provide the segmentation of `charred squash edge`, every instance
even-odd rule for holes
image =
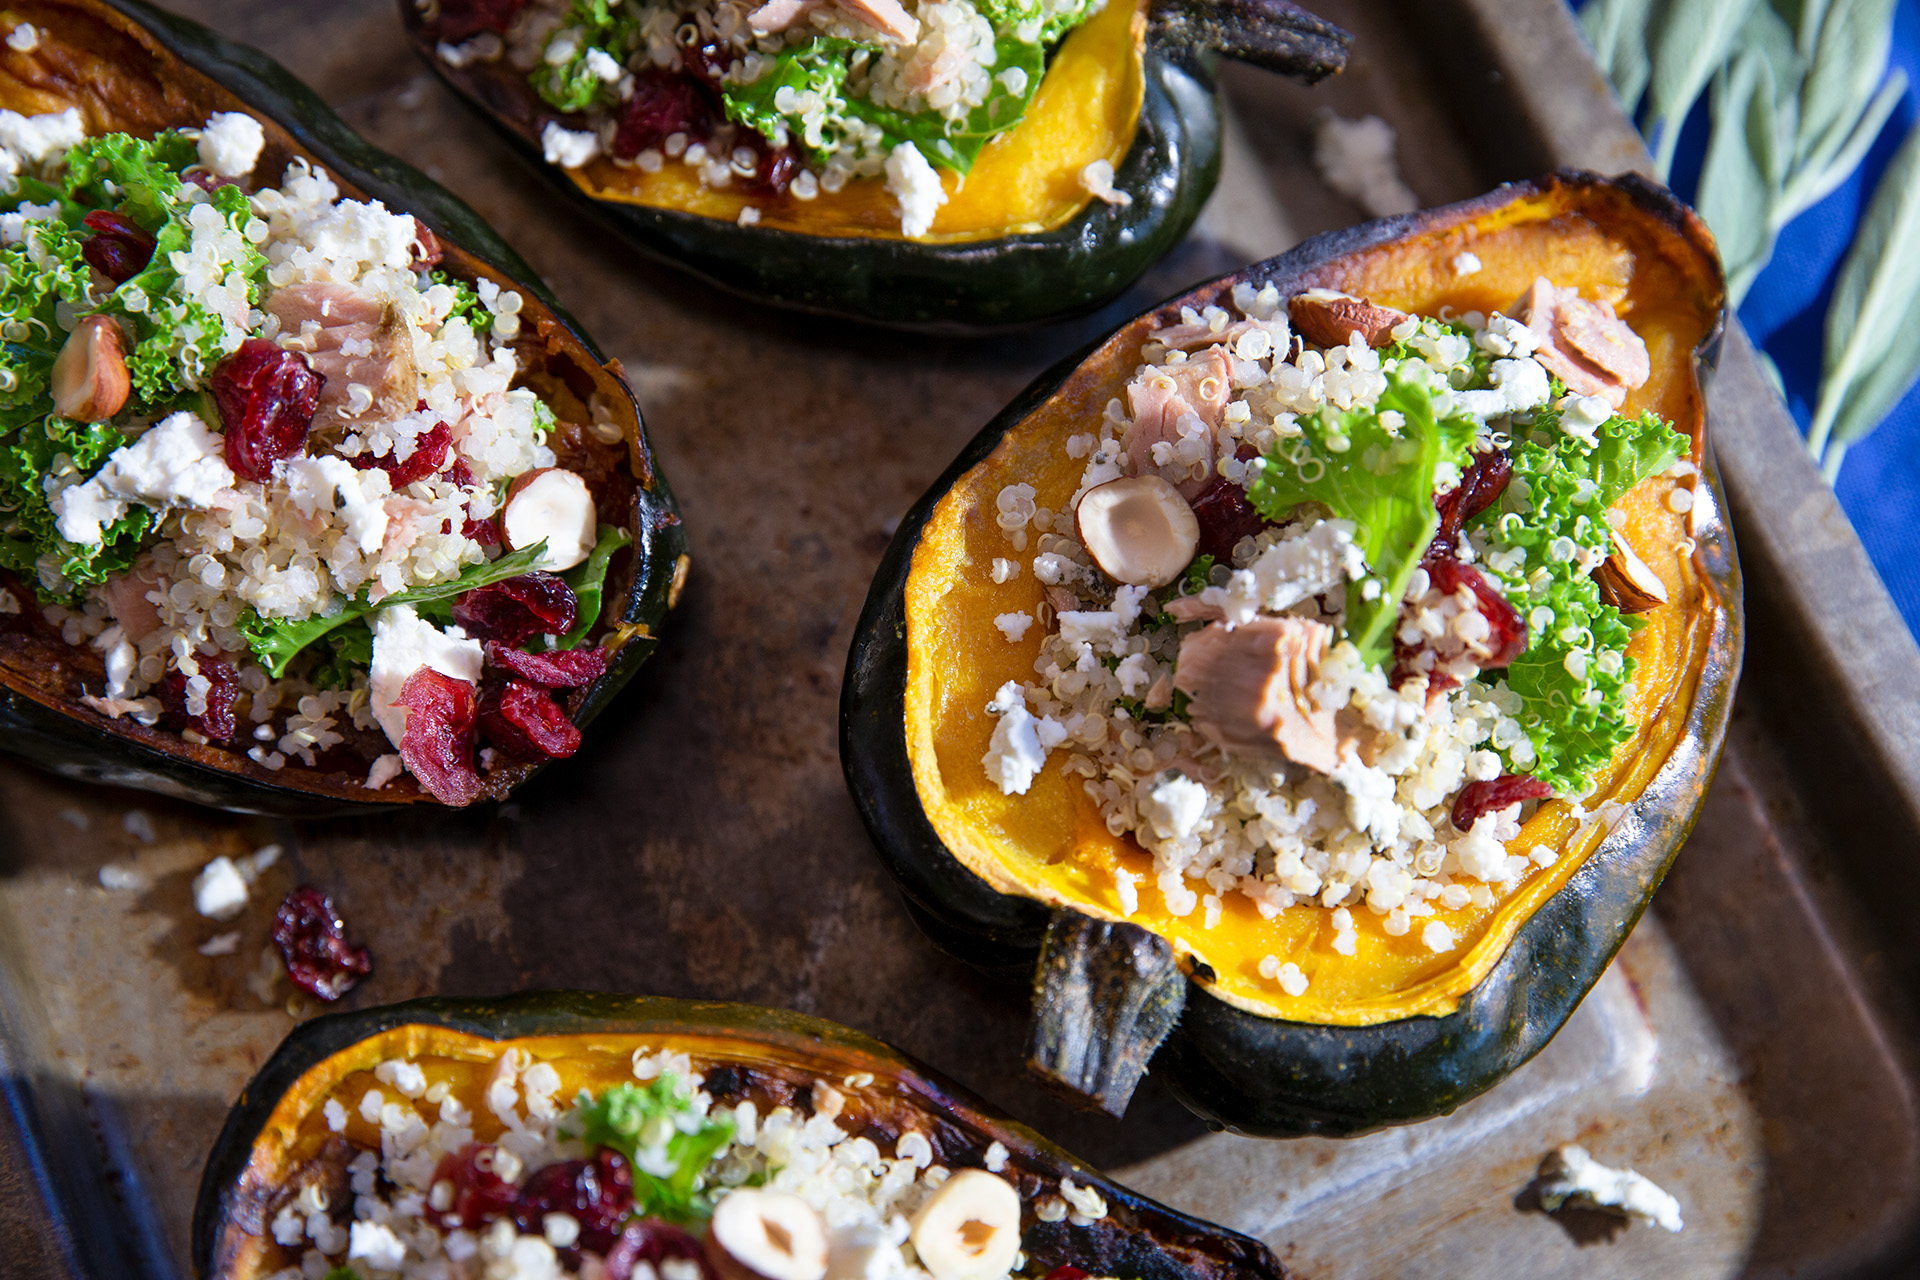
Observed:
[[[645,661],[657,643],[655,632],[677,597],[687,545],[677,506],[657,463],[626,377],[569,315],[532,269],[465,203],[417,170],[361,139],[309,89],[267,55],[133,0],[73,0],[50,5],[17,4],[24,13],[39,7],[81,11],[146,46],[156,61],[151,72],[162,81],[199,77],[269,124],[268,153],[287,144],[327,169],[347,195],[378,199],[394,210],[412,213],[431,228],[467,275],[483,272],[535,299],[548,318],[536,321],[551,350],[570,355],[603,394],[630,411],[629,466],[637,483],[630,589],[623,603],[609,601],[602,625],[618,647],[606,675],[568,700],[570,718],[583,727],[602,711]],[[200,748],[164,731],[110,719],[39,689],[22,688],[0,667],[0,747],[69,778],[152,791],[229,810],[315,817],[407,803],[435,804],[425,793],[365,792],[356,778],[330,773],[289,783],[286,769],[277,772],[212,748]],[[511,766],[489,798],[501,799],[541,766]]]
[[[515,102],[501,100],[482,67],[450,68],[436,56],[413,0],[398,0],[410,40],[444,81],[475,108],[576,207],[604,221],[646,254],[750,300],[907,329],[940,332],[979,332],[1023,326],[1081,313],[1115,297],[1185,236],[1218,181],[1222,130],[1211,70],[1217,51],[1284,71],[1290,58],[1309,83],[1342,67],[1349,35],[1275,0],[1170,0],[1151,6],[1143,53],[1143,95],[1134,140],[1113,182],[1134,196],[1131,206],[1114,207],[1095,200],[1054,230],[952,244],[854,236],[820,236],[723,222],[691,213],[593,199],[562,171],[544,162],[532,123],[510,118]],[[1257,24],[1277,16],[1302,24],[1302,50],[1255,47]]]
[[[427,999],[324,1016],[298,1026],[242,1091],[207,1159],[197,1198],[190,1237],[193,1268],[202,1277],[227,1277],[249,1235],[264,1233],[263,1202],[274,1188],[259,1184],[271,1156],[258,1150],[283,1101],[294,1095],[310,1072],[368,1040],[412,1026],[442,1028],[502,1043],[550,1036],[663,1035],[711,1037],[731,1048],[764,1046],[767,1051],[818,1064],[820,1073],[835,1080],[858,1069],[897,1082],[927,1115],[1003,1142],[1019,1163],[1094,1186],[1110,1204],[1108,1220],[1131,1231],[1116,1246],[1120,1273],[1146,1280],[1213,1277],[1282,1280],[1287,1273],[1269,1250],[1257,1241],[1174,1210],[1123,1188],[961,1087],[878,1040],[821,1018],[755,1006],[597,993],[561,991],[524,993],[491,999]],[[324,1091],[316,1091],[299,1105],[317,1107]],[[245,1223],[258,1217],[260,1229],[249,1234]]]
[[[1696,563],[1703,582],[1722,597],[1682,740],[1622,821],[1562,888],[1519,927],[1501,960],[1446,1016],[1416,1016],[1362,1027],[1296,1023],[1254,1015],[1229,1005],[1188,974],[1184,1015],[1153,1060],[1153,1070],[1194,1112],[1235,1131],[1257,1136],[1346,1135],[1446,1113],[1488,1089],[1543,1048],[1590,990],[1640,917],[1691,828],[1724,744],[1743,647],[1740,574],[1720,479],[1709,450],[1702,458],[1704,514],[1698,525]],[[841,750],[849,786],[874,843],[916,920],[936,944],[963,961],[1010,979],[1029,981],[1051,913],[1039,901],[998,893],[945,849],[921,806],[908,758],[904,703],[907,663],[905,592],[913,554],[928,518],[944,494],[997,447],[1003,435],[1049,398],[1106,338],[1102,338],[1043,374],[971,442],[904,520],[880,565],[852,643],[841,706]],[[1229,277],[1296,282],[1330,261],[1476,218],[1513,201],[1566,189],[1611,187],[1717,265],[1704,225],[1665,189],[1634,174],[1617,178],[1566,170],[1535,182],[1509,184],[1475,200],[1329,233]],[[1693,353],[1701,385],[1717,359],[1724,319],[1716,320]],[[1154,309],[1174,319],[1182,302],[1220,288],[1215,280]]]

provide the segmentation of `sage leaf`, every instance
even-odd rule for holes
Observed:
[[[1734,41],[1754,7],[1754,0],[1668,0],[1659,17],[1652,44],[1652,71],[1649,85],[1648,112],[1651,124],[1658,129],[1654,157],[1657,175],[1664,181],[1669,180],[1682,124],[1719,66],[1726,61]]]
[[[1698,210],[1717,240],[1727,275],[1729,303],[1735,310],[1772,252],[1774,239],[1769,214],[1780,188],[1776,166],[1785,159],[1778,152],[1777,118],[1772,66],[1761,50],[1749,47],[1716,75],[1712,95],[1713,126],[1699,181]]]
[[[1895,67],[1886,83],[1868,104],[1839,149],[1820,166],[1808,165],[1798,168],[1789,179],[1772,216],[1772,222],[1776,232],[1801,213],[1819,202],[1846,181],[1863,160],[1905,94],[1908,81],[1904,72]]]
[[[1646,38],[1654,0],[1589,0],[1579,15],[1601,71],[1606,75],[1630,117],[1644,93],[1651,73]]]
[[[1824,168],[1844,145],[1885,75],[1891,42],[1895,0],[1835,0],[1825,10],[1800,92],[1798,156],[1805,162]]]
[[[1864,436],[1895,403],[1920,370],[1920,286],[1920,128],[1911,129],[1876,188],[1851,248],[1843,261],[1826,318],[1823,383],[1808,437],[1808,447],[1817,459],[1825,456],[1830,438],[1838,438],[1843,445]]]

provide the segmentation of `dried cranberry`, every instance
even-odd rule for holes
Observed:
[[[87,263],[116,284],[122,283],[144,269],[150,261],[156,245],[156,239],[133,220],[113,211],[97,210],[84,215],[83,225],[94,233],[81,244],[82,256]]]
[[[231,665],[217,658],[201,657],[196,659],[199,674],[208,680],[204,711],[196,716],[188,710],[188,677],[179,670],[170,670],[162,679],[160,690],[161,701],[169,716],[183,727],[191,729],[214,741],[231,744],[237,735],[234,707],[240,688],[237,670]]]
[[[425,433],[415,437],[413,450],[404,461],[398,461],[392,453],[382,456],[364,454],[351,459],[354,466],[363,470],[377,467],[388,472],[392,489],[397,491],[437,473],[444,462],[451,443],[451,427],[443,420]]]
[[[1493,780],[1472,782],[1466,785],[1457,796],[1451,810],[1451,819],[1457,830],[1464,832],[1470,830],[1476,820],[1484,814],[1499,811],[1522,801],[1547,798],[1553,794],[1551,786],[1542,780],[1524,775],[1504,775]]]
[[[452,608],[452,619],[471,636],[517,647],[538,634],[562,635],[573,626],[577,613],[577,599],[568,584],[555,574],[537,570],[496,583],[475,588],[458,597]]]
[[[486,646],[487,664],[506,671],[518,679],[546,688],[575,688],[584,686],[604,674],[607,668],[607,652],[596,647],[531,653],[490,641]]]
[[[636,1264],[643,1261],[655,1266],[669,1259],[679,1259],[698,1263],[704,1280],[715,1280],[715,1273],[704,1257],[700,1241],[682,1228],[660,1220],[651,1218],[629,1221],[621,1231],[618,1239],[605,1254],[605,1280],[630,1280]]]
[[[529,0],[441,0],[438,30],[439,40],[449,42],[458,42],[485,31],[504,32]]]
[[[800,169],[799,161],[789,147],[774,148],[758,130],[749,127],[742,130],[735,143],[736,150],[743,146],[752,151],[755,157],[755,166],[752,175],[742,177],[736,170],[735,177],[742,189],[750,194],[772,196],[783,195]]]
[[[633,1209],[633,1173],[623,1155],[603,1147],[593,1160],[572,1160],[549,1165],[532,1174],[522,1190],[513,1214],[523,1233],[541,1234],[545,1214],[560,1212],[570,1214],[579,1224],[578,1245],[604,1255],[621,1239],[621,1226]]]
[[[1070,1265],[1062,1265],[1048,1272],[1044,1280],[1089,1280],[1089,1273],[1077,1267]]]
[[[344,939],[344,925],[327,896],[314,886],[301,886],[290,893],[277,909],[273,927],[273,937],[285,959],[292,982],[322,1000],[330,1002],[338,999],[371,972],[371,958],[367,948],[350,946]]]
[[[482,788],[472,762],[475,719],[475,690],[472,683],[443,674],[430,667],[422,667],[409,675],[395,704],[408,709],[400,750],[401,759],[426,791],[445,804],[458,807],[469,804],[479,797]]]
[[[468,518],[463,522],[462,532],[463,536],[483,546],[490,547],[499,545],[501,541],[498,525],[494,519],[478,520]]]
[[[614,156],[627,160],[650,148],[659,148],[673,133],[684,133],[691,143],[709,140],[718,117],[710,93],[696,80],[685,73],[650,67],[635,77],[633,96],[623,108],[612,148]]]
[[[457,456],[448,471],[449,482],[462,489],[469,489],[474,487],[475,479],[465,457]]]
[[[233,473],[246,480],[267,481],[276,462],[302,453],[326,378],[312,369],[303,353],[284,350],[268,339],[251,338],[215,369],[208,384],[225,427],[225,458]]]
[[[1456,593],[1463,585],[1472,589],[1479,611],[1489,624],[1490,634],[1482,644],[1491,652],[1477,663],[1483,670],[1507,667],[1526,650],[1528,637],[1526,622],[1512,603],[1473,566],[1449,558],[1425,561],[1422,566],[1428,573],[1433,587],[1447,594]]]
[[[582,734],[546,689],[520,680],[489,684],[481,693],[477,717],[480,733],[496,748],[515,758],[531,762],[572,756],[578,749]]]
[[[1511,478],[1511,460],[1505,451],[1495,449],[1477,455],[1454,489],[1436,497],[1435,504],[1440,516],[1440,524],[1426,554],[1432,558],[1448,558],[1454,555],[1465,522],[1493,505],[1505,490]]]
[[[1242,539],[1257,535],[1267,523],[1250,501],[1243,486],[1217,475],[1193,500],[1191,505],[1199,527],[1198,553],[1213,556],[1217,563],[1231,567],[1233,549]]]
[[[435,1171],[433,1183],[447,1182],[452,1190],[451,1202],[445,1211],[427,1210],[427,1214],[444,1230],[464,1229],[477,1230],[514,1211],[520,1197],[520,1190],[494,1172],[492,1160],[496,1148],[488,1144],[470,1143],[458,1151],[443,1156]]]

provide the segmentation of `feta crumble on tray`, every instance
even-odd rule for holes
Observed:
[[[701,1280],[710,1277],[805,1280],[852,1276],[868,1280],[1096,1280],[1088,1270],[1040,1265],[1022,1251],[1023,1224],[1093,1225],[1110,1211],[1096,1188],[1025,1174],[998,1140],[970,1148],[955,1125],[931,1135],[860,1099],[872,1076],[846,1079],[852,1099],[826,1080],[762,1097],[747,1070],[717,1064],[703,1076],[684,1052],[642,1049],[632,1055],[632,1079],[568,1092],[561,1073],[578,1069],[510,1048],[493,1064],[428,1057],[387,1059],[349,1077],[318,1108],[329,1137],[315,1163],[332,1166],[338,1178],[316,1177],[289,1191],[264,1225],[275,1247],[270,1280],[304,1280],[341,1275],[428,1280],[481,1276],[503,1280]]]
[[[1328,911],[1336,953],[1354,955],[1361,910],[1436,954],[1460,944],[1436,910],[1492,906],[1495,891],[1556,860],[1554,850],[1509,848],[1531,806],[1550,795],[1578,800],[1632,730],[1631,624],[1616,604],[1642,610],[1665,600],[1665,587],[1613,533],[1614,503],[1649,475],[1690,472],[1689,441],[1656,415],[1622,416],[1618,407],[1651,373],[1645,343],[1608,308],[1541,278],[1503,314],[1421,318],[1321,288],[1284,300],[1273,287],[1235,286],[1232,310],[1212,305],[1150,335],[1125,395],[1061,447],[1086,469],[1064,511],[1039,508],[1032,485],[1005,485],[992,513],[1015,559],[995,559],[994,582],[1017,582],[1023,563],[1044,587],[1034,681],[1005,683],[985,710],[996,719],[983,768],[1004,794],[1023,794],[1048,766],[1080,779],[1114,836],[1128,836],[1153,857],[1152,884],[1174,917],[1199,912],[1210,929],[1236,893],[1269,918],[1296,904]],[[1270,954],[1257,971],[1292,997],[1306,993],[1309,975]],[[1128,915],[1138,909],[1140,876],[1118,869],[1115,889]],[[995,619],[1010,644],[1028,635],[1017,614]]]
[[[436,56],[455,68],[503,60],[526,75],[544,105],[563,116],[542,121],[539,141],[546,162],[574,170],[601,160],[650,173],[682,168],[698,186],[810,201],[864,180],[885,185],[906,238],[925,237],[947,196],[938,168],[964,177],[985,143],[1021,122],[1044,76],[1050,51],[1071,30],[1099,11],[1106,0],[680,0],[620,0],[588,6],[563,0],[443,0],[436,8],[442,32],[460,35],[439,45]],[[1082,176],[1089,194],[1113,204],[1132,199],[1112,188],[1112,164],[1098,160]]]
[[[94,710],[248,757],[259,767],[346,771],[379,790],[404,767],[436,799],[463,805],[485,790],[477,746],[519,762],[571,754],[579,739],[553,692],[587,685],[605,671],[605,654],[578,644],[591,628],[610,557],[630,536],[598,518],[597,503],[620,501],[619,481],[582,479],[619,472],[625,440],[612,422],[566,423],[523,379],[519,293],[443,273],[436,238],[410,216],[342,196],[329,175],[296,158],[273,185],[250,185],[267,146],[264,126],[246,113],[216,112],[200,130],[87,137],[79,110],[28,117],[0,110],[0,469],[0,586],[15,622],[96,652],[100,675],[83,699]],[[232,883],[204,886],[216,915],[236,898]]]

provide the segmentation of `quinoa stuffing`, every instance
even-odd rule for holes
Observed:
[[[632,1079],[564,1097],[563,1073],[578,1066],[509,1048],[492,1066],[430,1057],[389,1059],[340,1083],[321,1106],[328,1142],[268,1214],[266,1226],[284,1264],[269,1280],[457,1280],[700,1280],[752,1276],[768,1280],[999,1280],[1012,1275],[1091,1280],[1080,1268],[1037,1266],[1022,1250],[1023,1222],[1095,1224],[1109,1209],[1097,1189],[1024,1172],[998,1140],[973,1148],[949,1125],[933,1134],[867,1113],[863,1096],[877,1087],[871,1073],[794,1088],[741,1067],[712,1063],[703,1074],[684,1052],[640,1048],[632,1052]]]
[[[1689,440],[1655,414],[1622,415],[1626,394],[1651,376],[1646,345],[1610,308],[1541,279],[1504,314],[1418,317],[1322,288],[1284,299],[1273,286],[1235,285],[1230,308],[1211,305],[1151,334],[1125,396],[1061,445],[1085,472],[1066,510],[1042,510],[1028,484],[1003,487],[994,514],[1008,549],[988,570],[997,584],[1031,573],[1046,590],[1042,605],[993,619],[1010,643],[1041,635],[1032,681],[1008,681],[985,709],[996,719],[984,768],[1004,794],[1024,794],[1046,766],[1079,778],[1115,836],[1129,835],[1153,857],[1152,882],[1171,914],[1216,925],[1231,894],[1245,895],[1266,918],[1297,905],[1328,911],[1336,953],[1355,955],[1359,912],[1441,954],[1459,943],[1435,909],[1493,905],[1494,892],[1557,860],[1554,849],[1509,850],[1524,817],[1548,796],[1577,803],[1633,730],[1635,613],[1664,604],[1667,588],[1615,533],[1618,500],[1648,476],[1692,477]],[[1267,955],[1258,972],[1293,997],[1310,985],[1299,966]],[[1142,876],[1116,868],[1115,892],[1126,915],[1137,910]],[[1682,482],[1666,501],[1683,514],[1694,495]]]
[[[683,165],[701,186],[809,201],[861,181],[883,182],[897,209],[902,236],[924,237],[947,196],[938,170],[966,176],[985,143],[1021,122],[1060,39],[1099,10],[1105,0],[683,0],[419,0],[440,25],[439,57],[452,67],[502,60],[524,73],[552,115],[543,122],[540,139],[546,161],[573,170],[601,159],[651,173]],[[1131,198],[1112,188],[1112,164],[1096,160],[1081,177],[1086,192],[1114,204]]]
[[[554,692],[587,685],[607,668],[604,652],[582,643],[595,621],[611,558],[631,537],[598,517],[622,499],[624,436],[614,422],[562,423],[549,400],[524,383],[520,293],[443,272],[440,244],[414,217],[342,195],[327,173],[296,157],[274,185],[249,185],[267,142],[262,124],[242,112],[215,113],[201,129],[87,137],[79,110],[31,117],[0,111],[0,513],[0,626],[43,626],[65,643],[97,650],[105,677],[82,698],[91,710],[244,756],[261,769],[348,770],[377,792],[405,773],[446,804],[477,799],[495,762],[570,755],[579,741]],[[575,418],[605,417],[572,402]]]

